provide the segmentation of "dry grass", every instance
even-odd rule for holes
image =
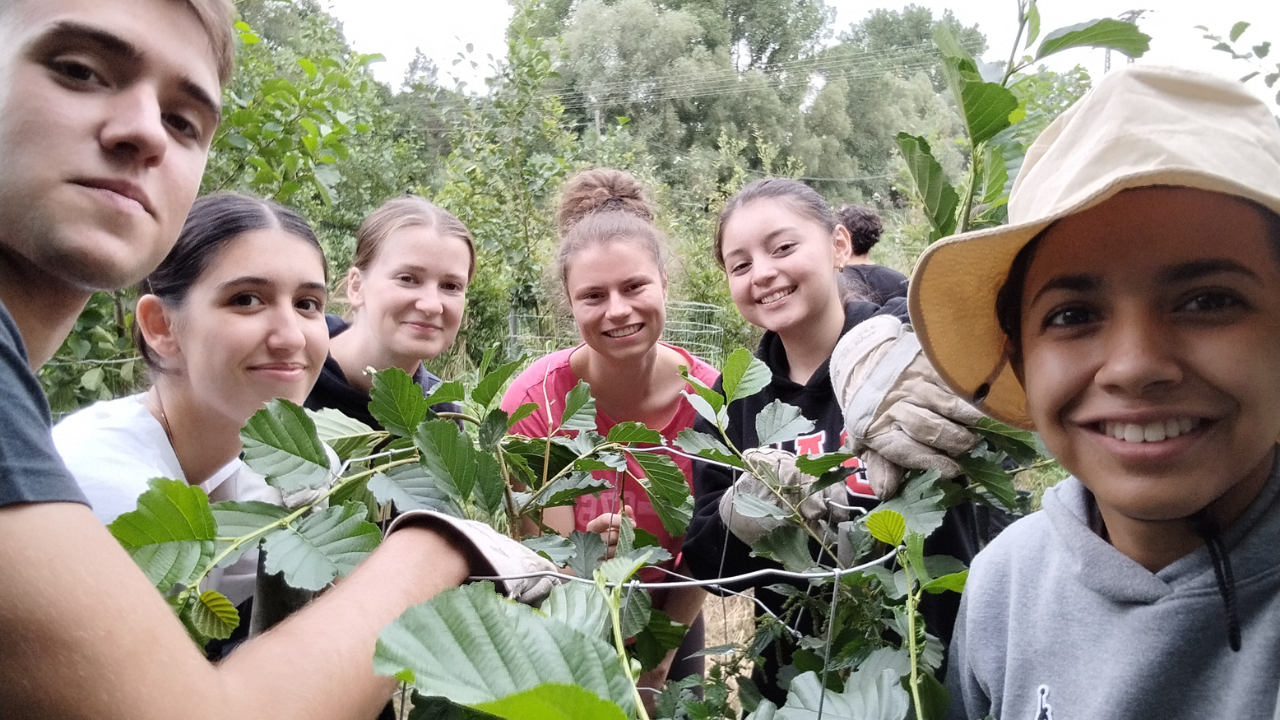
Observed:
[[[721,597],[710,595],[703,606],[703,616],[706,624],[705,643],[707,647],[715,647],[723,645],[742,645],[749,642],[755,630],[754,604],[749,598],[736,596]],[[740,712],[741,708],[737,699],[736,678],[729,678],[728,682],[731,692],[731,705]],[[726,656],[713,656],[707,658],[713,663],[724,660]],[[749,673],[751,669],[749,664],[743,670]],[[753,594],[755,590],[748,590],[746,594]]]

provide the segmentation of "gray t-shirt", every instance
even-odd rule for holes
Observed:
[[[1208,550],[1204,546],[1153,574],[1117,550],[1088,527],[1087,490],[1072,477],[1046,493],[1043,510],[1013,524],[974,559],[951,647],[947,683],[953,697],[949,718],[982,718],[990,714],[1002,720],[1102,719],[1119,720],[1232,718],[1272,720],[1280,682],[1280,480],[1275,469],[1260,495],[1221,536],[1232,566],[1242,641],[1239,653],[1229,647],[1227,614]]]
[[[16,326],[4,305],[0,302],[0,507],[23,503],[46,502],[75,502],[88,504],[84,495],[57,453],[52,442],[50,410],[37,377],[30,370],[25,345]]]

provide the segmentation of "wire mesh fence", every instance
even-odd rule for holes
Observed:
[[[666,320],[662,341],[684,348],[697,357],[717,367],[722,364],[724,331],[719,319],[724,310],[713,304],[677,301],[667,303]],[[509,314],[509,331],[506,350],[507,356],[513,359],[525,352],[534,357],[578,344],[580,339],[571,316],[563,312],[549,311],[542,314]]]

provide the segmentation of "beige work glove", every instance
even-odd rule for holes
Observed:
[[[877,497],[885,500],[895,495],[901,485],[904,469],[938,470],[944,479],[961,475],[961,468],[953,458],[975,447],[980,438],[965,427],[978,421],[982,413],[947,388],[923,353],[916,335],[896,317],[879,315],[861,323],[845,334],[833,351],[830,370],[833,387],[844,414],[850,452],[860,455],[870,484]]]
[[[718,506],[721,519],[734,535],[749,545],[775,529],[788,523],[792,512],[769,486],[777,487],[797,510],[807,526],[821,537],[829,534],[828,525],[834,526],[849,518],[848,510],[831,503],[846,504],[848,498],[844,483],[838,483],[811,494],[810,489],[817,479],[798,470],[795,464],[796,456],[786,451],[769,448],[748,449],[743,455],[747,470],[741,474],[732,487],[722,495]],[[750,495],[779,510],[783,517],[759,516],[754,512],[735,505],[734,498],[739,495]]]
[[[441,533],[467,558],[472,576],[479,577],[515,576],[544,571],[557,571],[556,566],[529,548],[497,532],[484,523],[452,517],[435,511],[413,510],[398,516],[387,530],[388,535],[406,526],[422,526]],[[535,606],[541,603],[561,580],[550,575],[526,578],[494,581],[496,588],[511,600]]]

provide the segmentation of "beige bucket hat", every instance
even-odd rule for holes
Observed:
[[[1238,82],[1179,68],[1136,65],[1107,75],[1094,89],[1054,121],[1030,147],[1009,199],[1009,225],[952,236],[931,246],[920,258],[909,286],[910,317],[927,356],[951,388],[994,418],[1018,427],[1031,429],[1024,392],[1007,363],[1006,340],[996,318],[996,297],[1019,250],[1055,221],[1097,205],[1126,189],[1151,186],[1179,186],[1218,192],[1251,200],[1280,214],[1280,126],[1268,107]]]

